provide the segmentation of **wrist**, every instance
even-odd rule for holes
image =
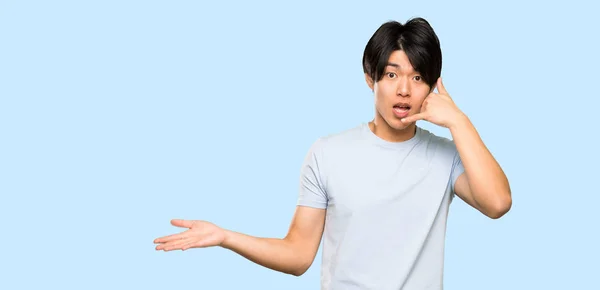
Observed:
[[[227,249],[231,249],[232,245],[231,245],[233,238],[234,232],[233,232],[229,230],[223,229],[223,239],[221,243],[220,244],[221,247]]]
[[[460,130],[460,128],[463,128],[469,125],[470,124],[470,120],[469,119],[463,112],[457,114],[453,121],[448,127],[448,129],[450,129],[452,131]]]

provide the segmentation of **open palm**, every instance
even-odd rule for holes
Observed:
[[[170,224],[178,227],[189,228],[186,231],[176,234],[155,239],[153,243],[159,244],[155,249],[167,251],[176,250],[186,250],[190,248],[200,248],[205,247],[218,246],[222,244],[225,238],[225,231],[221,228],[209,222],[196,220],[189,220],[173,219]]]

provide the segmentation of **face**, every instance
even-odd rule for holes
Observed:
[[[414,124],[405,124],[401,122],[401,118],[419,113],[422,103],[431,91],[430,87],[424,80],[420,74],[414,70],[405,52],[401,50],[397,50],[391,54],[382,79],[375,83],[368,75],[366,77],[368,85],[374,93],[376,113],[375,116],[375,124],[379,127],[383,126],[392,131],[402,131],[409,128],[413,128]]]

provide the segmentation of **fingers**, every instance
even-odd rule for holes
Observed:
[[[419,120],[423,120],[426,118],[426,114],[424,113],[420,113],[401,119],[402,122],[407,124],[410,123],[415,122]]]
[[[188,232],[186,231],[184,232],[167,236],[155,239],[154,242],[155,243],[165,243],[177,240],[183,239],[188,237]]]
[[[440,94],[449,95],[444,86],[442,80],[441,76],[437,81],[437,89]]]
[[[183,247],[193,244],[196,240],[193,238],[181,238],[183,239],[176,240],[159,245],[156,248],[156,250],[170,251],[183,249]]]
[[[154,243],[164,243],[188,237],[189,233],[186,231],[181,233],[180,233],[162,237],[158,238],[154,240]],[[190,221],[178,219],[174,219],[170,221],[172,225],[180,227],[191,228],[193,224],[193,221]]]

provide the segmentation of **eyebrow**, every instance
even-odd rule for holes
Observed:
[[[395,63],[388,63],[387,66],[391,66],[396,68],[400,68],[400,65],[399,65]]]
[[[402,69],[401,68],[401,66],[399,64],[388,62],[386,66],[386,67],[389,66],[396,68],[398,70]],[[416,73],[420,73],[418,72],[413,69],[413,71]]]

